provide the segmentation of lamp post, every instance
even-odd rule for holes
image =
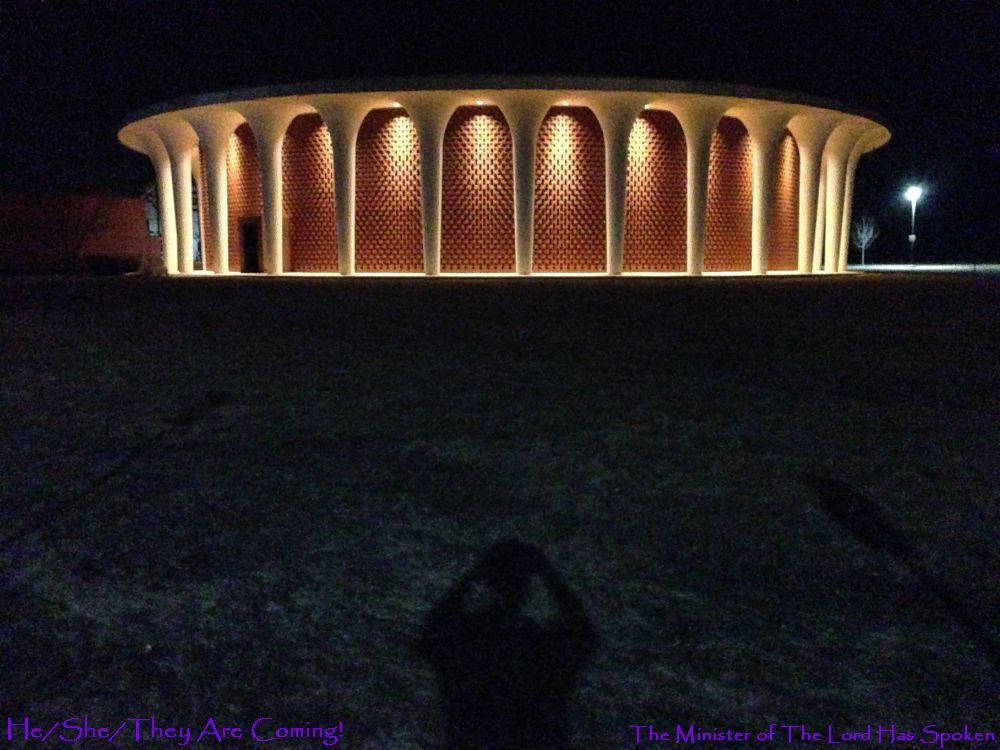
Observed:
[[[911,202],[911,231],[908,237],[910,248],[910,266],[914,265],[914,246],[916,238],[915,229],[915,217],[916,205],[923,192],[921,186],[911,185],[905,190],[904,197]]]

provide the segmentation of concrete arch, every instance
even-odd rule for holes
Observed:
[[[845,217],[844,206],[848,168],[851,153],[869,126],[865,121],[859,118],[849,118],[836,126],[827,138],[823,151],[822,174],[824,210],[822,214],[822,227],[817,226],[817,246],[822,242],[822,252],[821,256],[822,270],[827,273],[835,273],[838,269],[838,255],[842,234],[842,223]]]
[[[335,272],[337,268],[337,234],[333,178],[333,164],[330,134],[320,115],[313,111],[296,116],[289,124],[282,143],[282,167],[284,224],[288,245],[285,249],[285,269],[295,272]]]
[[[769,270],[794,271],[798,269],[799,229],[799,179],[800,169],[798,144],[793,134],[786,128],[777,149],[773,191],[770,202]]]
[[[622,268],[626,272],[685,272],[687,265],[686,234],[687,176],[687,149],[684,132],[675,114],[665,110],[645,109],[633,123],[629,144],[626,195],[625,237]]]
[[[540,272],[604,272],[607,265],[606,237],[605,150],[603,131],[594,112],[588,107],[558,105],[550,109],[542,122],[537,142],[535,174],[534,237],[532,270]]]
[[[484,78],[325,82],[299,88],[248,89],[166,103],[137,114],[119,132],[120,142],[151,157],[159,184],[172,184],[175,227],[165,227],[164,256],[168,273],[193,273],[190,175],[199,183],[207,263],[218,273],[228,272],[228,214],[228,193],[229,130],[246,123],[253,137],[237,139],[249,165],[256,148],[263,244],[261,269],[275,275],[287,270],[333,270],[332,258],[302,262],[297,224],[305,214],[325,216],[307,241],[335,245],[338,273],[355,272],[357,228],[361,233],[361,270],[437,274],[443,270],[487,273],[509,269],[507,263],[452,264],[459,241],[454,232],[453,133],[458,107],[499,106],[511,137],[515,260],[515,272],[578,272],[677,271],[676,249],[664,250],[680,232],[640,228],[634,142],[632,170],[629,166],[630,142],[654,115],[641,116],[644,108],[677,118],[687,153],[683,189],[669,190],[652,208],[660,209],[684,192],[686,272],[790,270],[785,254],[794,229],[787,221],[783,179],[794,181],[781,164],[794,159],[788,144],[798,146],[798,272],[842,270],[854,173],[859,156],[889,139],[888,130],[867,115],[788,93],[645,79],[558,79]],[[411,180],[385,172],[366,193],[367,152],[356,158],[380,134],[367,132],[375,110],[391,110],[409,142]],[[327,172],[318,178],[296,178],[292,123],[312,121],[311,134],[322,129],[314,115],[319,114],[329,134],[333,195],[322,207],[313,194]],[[732,176],[741,170],[746,178],[745,142],[726,143],[725,134],[749,135],[750,186]],[[310,209],[295,208],[297,183],[308,183]],[[750,261],[747,269],[745,235],[747,186],[750,194]],[[568,125],[561,149],[550,128],[561,119]],[[409,250],[419,231],[422,260],[419,267]],[[668,257],[643,257],[635,242],[643,236],[646,249]],[[475,220],[462,243],[479,245]],[[856,147],[858,136],[871,130],[871,141]],[[371,227],[375,230],[374,256],[368,257]],[[505,225],[492,239],[510,239]],[[384,137],[383,162],[393,161]],[[150,130],[162,147],[143,139]],[[370,207],[384,216],[369,222]],[[572,143],[582,138],[595,148]],[[481,247],[468,255],[482,259]],[[355,198],[363,204],[359,218]]]
[[[711,138],[709,162],[708,189],[705,222],[704,272],[751,271],[752,214],[753,194],[751,139],[747,128],[739,118],[724,115],[716,126]]]
[[[516,268],[514,217],[513,148],[511,131],[501,109],[496,106],[460,106],[452,113],[445,131],[443,147],[441,272],[514,273]]]
[[[256,140],[253,130],[246,121],[235,129],[228,142],[227,155],[228,242],[228,266],[231,271],[237,272],[260,271],[264,269],[261,220],[262,216],[262,193],[260,164]],[[245,257],[244,246],[253,239],[250,234],[255,221],[258,241],[256,262],[251,258]]]
[[[198,197],[203,265],[203,270],[224,273],[229,271],[228,260],[229,229],[228,222],[227,170],[229,142],[236,128],[247,120],[241,113],[228,106],[216,106],[195,109],[184,113],[184,117],[196,133],[195,160],[197,168],[193,170],[198,184]]]
[[[355,263],[357,272],[406,272],[419,273],[424,270],[422,242],[420,155],[418,135],[412,119],[403,107],[371,109],[362,122],[357,136],[356,177],[356,212]]]

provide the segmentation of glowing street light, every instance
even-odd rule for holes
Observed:
[[[910,266],[914,265],[914,246],[916,238],[915,229],[915,218],[916,204],[922,195],[923,191],[921,187],[916,185],[911,185],[905,190],[904,197],[911,202],[911,232],[908,237],[910,245]]]

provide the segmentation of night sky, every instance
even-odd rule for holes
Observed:
[[[918,209],[918,243],[925,259],[1000,260],[997,114],[1000,5],[993,2],[760,3],[751,1],[642,3],[615,2],[533,3],[484,3],[361,2],[238,4],[190,2],[0,2],[0,191],[98,191],[136,194],[153,175],[149,161],[117,144],[115,134],[127,112],[176,97],[242,86],[379,75],[496,74],[638,76],[753,85],[829,98],[880,113],[893,134],[891,143],[860,161],[854,214],[873,213],[882,229],[874,260],[892,261],[906,258],[909,208],[899,194],[909,181],[920,181],[928,192]]]

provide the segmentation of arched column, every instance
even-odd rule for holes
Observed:
[[[841,235],[841,226],[844,216],[844,203],[848,160],[864,129],[863,121],[849,120],[838,125],[831,134],[824,150],[825,186],[825,206],[822,268],[824,272],[833,273],[837,271],[837,255],[839,251]]]
[[[440,269],[442,174],[444,134],[452,112],[458,104],[456,95],[447,93],[439,94],[422,93],[419,97],[400,97],[416,128],[420,150],[421,212],[423,236],[423,257],[424,273],[428,275],[439,275]]]
[[[592,107],[604,132],[605,160],[607,256],[607,273],[615,275],[621,274],[623,269],[623,254],[625,231],[625,214],[629,140],[635,119],[642,110],[646,95],[612,94],[593,98]]]
[[[681,99],[669,107],[680,123],[685,135],[687,151],[687,272],[692,275],[701,275],[704,264],[705,216],[707,203],[710,148],[712,136],[719,121],[729,105],[729,100]]]
[[[214,273],[225,273],[229,272],[229,257],[227,149],[230,137],[243,119],[237,112],[226,109],[214,109],[189,115],[187,119],[197,134],[207,182],[209,235],[211,246],[203,250],[214,258]],[[205,237],[203,232],[203,246]]]
[[[815,224],[812,234],[812,257],[811,270],[813,274],[822,271],[823,251],[823,245],[825,233],[825,220],[826,212],[825,208],[826,196],[826,161],[820,156],[821,164],[819,172],[819,181],[816,193],[816,209]]]
[[[533,254],[535,157],[539,130],[548,110],[557,99],[554,92],[498,92],[493,98],[503,112],[511,131],[513,147],[514,208],[515,225],[516,273],[524,275],[531,273]]]
[[[263,241],[265,269],[269,274],[276,275],[283,273],[282,158],[282,144],[285,132],[291,120],[298,115],[310,111],[305,105],[280,102],[260,102],[240,106],[240,110],[253,130],[256,140],[261,169]]]
[[[326,124],[330,135],[333,164],[335,215],[337,231],[338,272],[343,275],[352,275],[355,270],[355,211],[356,147],[359,130],[370,105],[365,99],[350,96],[322,98],[313,102],[314,106]]]
[[[197,143],[197,135],[187,122],[177,117],[156,122],[156,128],[170,157],[171,174],[177,233],[177,272],[190,275],[193,271],[192,172],[192,152]]]
[[[817,204],[822,205],[821,185],[820,178],[823,149],[830,134],[837,123],[836,117],[829,115],[802,114],[794,116],[787,127],[795,138],[799,153],[799,207],[798,240],[798,269],[800,273],[811,273],[814,269],[813,258],[818,246],[816,239]]]
[[[162,244],[163,264],[168,274],[176,274],[178,270],[176,222],[172,180],[172,172],[168,153],[159,135],[150,128],[136,136],[135,142],[127,144],[145,153],[152,162],[156,177],[158,208]]]
[[[837,256],[836,268],[839,273],[846,273],[847,257],[848,253],[852,211],[854,181],[857,165],[861,155],[867,152],[880,135],[875,128],[866,132],[860,137],[852,150],[847,163],[845,179],[845,189],[842,213],[840,239]]]
[[[738,115],[743,121],[749,134],[751,142],[753,192],[752,197],[751,264],[751,273],[764,274],[768,269],[770,233],[770,210],[773,197],[778,148],[792,113],[788,108],[758,105],[738,109]]]

